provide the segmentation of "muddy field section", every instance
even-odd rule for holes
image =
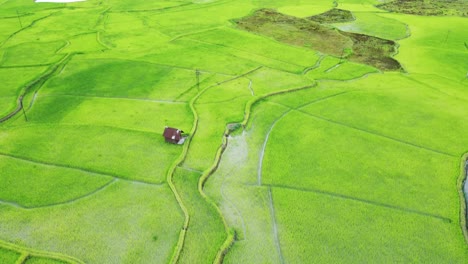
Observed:
[[[297,46],[307,47],[325,54],[331,55],[354,62],[366,64],[383,71],[395,71],[402,70],[400,63],[391,56],[397,53],[397,43],[391,40],[382,39],[377,37],[360,34],[341,31],[328,24],[329,23],[352,21],[354,18],[351,12],[338,9],[333,9],[322,14],[307,18],[300,18],[283,14],[271,9],[259,9],[251,15],[237,20],[235,22],[239,28],[251,32],[264,36],[269,37],[281,42]]]
[[[388,11],[400,13],[420,15],[429,16],[457,16],[468,17],[468,4],[466,0],[397,0],[382,4],[376,6],[377,7]]]

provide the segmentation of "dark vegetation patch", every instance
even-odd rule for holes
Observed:
[[[344,32],[330,26],[325,25],[309,19],[304,19],[286,15],[270,9],[262,9],[249,16],[236,21],[238,27],[244,30],[272,38],[281,42],[298,46],[308,47],[323,53],[347,59],[354,62],[363,63],[367,64],[382,70],[397,70],[401,69],[400,63],[391,57],[396,51],[396,44],[394,41],[382,39],[376,37],[353,33]]]
[[[391,40],[383,39],[372,36],[362,34],[346,32],[340,31],[342,34],[351,38],[354,44],[352,48],[352,53],[349,58],[352,61],[370,65],[377,68],[381,70],[398,70],[402,69],[400,63],[391,56],[396,53],[397,46],[395,42]]]
[[[457,16],[468,17],[468,4],[467,0],[396,0],[391,2],[378,5],[376,7],[393,12],[429,16]]]
[[[335,23],[350,22],[355,20],[354,16],[353,15],[351,11],[334,8],[330,10],[321,14],[320,14],[313,16],[307,18],[314,21],[315,21],[319,23]]]
[[[310,47],[321,52],[337,56],[341,55],[343,48],[351,48],[353,44],[351,40],[330,27],[322,25],[317,22],[286,15],[271,9],[260,9],[250,16],[237,20],[237,25],[242,29],[262,35],[271,37],[281,42],[298,46]]]

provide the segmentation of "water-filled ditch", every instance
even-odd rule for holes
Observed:
[[[466,210],[465,215],[467,222],[467,229],[468,227],[468,160],[465,161],[465,167],[464,165],[465,171],[465,179],[463,183],[463,190],[465,197]]]

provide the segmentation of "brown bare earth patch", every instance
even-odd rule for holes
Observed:
[[[337,9],[339,8],[334,8],[330,10],[321,14],[320,14],[313,16],[307,18],[311,20],[320,23],[337,23],[350,22],[355,20],[355,19],[351,12],[347,10]]]
[[[281,42],[297,46],[307,47],[322,53],[344,58],[354,62],[363,63],[370,65],[381,70],[399,70],[402,68],[398,61],[390,57],[397,51],[397,45],[394,41],[382,39],[376,37],[341,31],[331,26],[322,24],[313,20],[294,17],[283,14],[271,9],[261,9],[248,16],[236,21],[238,27],[244,30],[275,39]],[[327,12],[319,16],[323,18]],[[332,17],[326,20],[332,22]]]
[[[382,4],[376,6],[377,7],[388,11],[400,13],[420,15],[427,16],[457,16],[468,17],[468,2],[465,0],[397,0]]]

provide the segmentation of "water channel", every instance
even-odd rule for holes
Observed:
[[[466,210],[465,209],[466,223],[468,229],[468,160],[466,160],[465,163],[465,179],[463,183],[463,190],[465,198]]]

